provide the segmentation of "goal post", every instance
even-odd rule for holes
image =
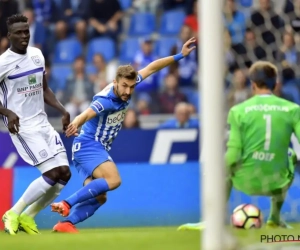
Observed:
[[[224,163],[224,110],[224,85],[223,80],[224,68],[224,52],[222,10],[222,1],[219,0],[199,1],[198,9],[199,35],[198,39],[199,57],[200,61],[199,66],[199,83],[198,87],[199,91],[201,112],[200,113],[200,124],[201,138],[200,142],[201,160],[201,170],[200,174],[201,192],[200,196],[201,198],[202,216],[201,220],[205,222],[205,229],[202,233],[200,250],[217,250],[224,249],[224,242],[225,238],[224,234],[225,226],[225,177],[224,172],[225,168]]]

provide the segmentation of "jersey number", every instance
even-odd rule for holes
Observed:
[[[58,136],[55,136],[56,145],[58,145],[63,146],[61,141],[56,137]]]
[[[266,113],[263,117],[266,121],[266,132],[265,137],[264,150],[269,150],[270,146],[271,136],[271,115],[267,114]]]

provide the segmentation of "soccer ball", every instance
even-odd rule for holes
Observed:
[[[263,223],[263,217],[262,213],[259,208],[251,204],[244,204],[237,206],[233,211],[231,218],[231,222],[233,226],[233,227],[241,229],[261,228]]]

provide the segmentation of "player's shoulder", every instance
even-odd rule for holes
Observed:
[[[27,51],[27,53],[31,53],[29,54],[34,53],[38,53],[42,54],[42,51],[38,48],[30,46],[28,46]]]
[[[9,50],[8,48],[5,52],[0,55],[0,63],[1,67],[8,65],[11,63],[13,57],[11,53],[10,54]]]
[[[105,107],[102,108],[106,109],[111,107],[112,105],[111,98],[109,94],[112,89],[113,85],[113,83],[109,84],[102,90],[95,95],[94,94],[93,101],[94,102],[102,104],[100,105]]]

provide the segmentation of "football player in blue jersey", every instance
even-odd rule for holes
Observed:
[[[121,183],[121,179],[117,168],[108,152],[122,125],[131,97],[136,85],[141,83],[147,77],[177,61],[189,55],[195,48],[196,39],[192,38],[183,45],[181,53],[176,55],[167,57],[154,61],[138,72],[130,65],[120,66],[117,71],[115,80],[100,92],[93,97],[93,100],[89,108],[75,118],[66,130],[66,137],[75,136],[72,149],[73,155],[73,161],[76,168],[83,180],[84,186],[74,194],[62,201],[51,205],[52,211],[57,212],[67,218],[54,226],[53,230],[57,232],[77,233],[76,224],[85,220],[94,214],[96,210],[106,202],[106,192],[113,190],[119,187]],[[77,131],[82,125],[81,131],[78,135]]]

